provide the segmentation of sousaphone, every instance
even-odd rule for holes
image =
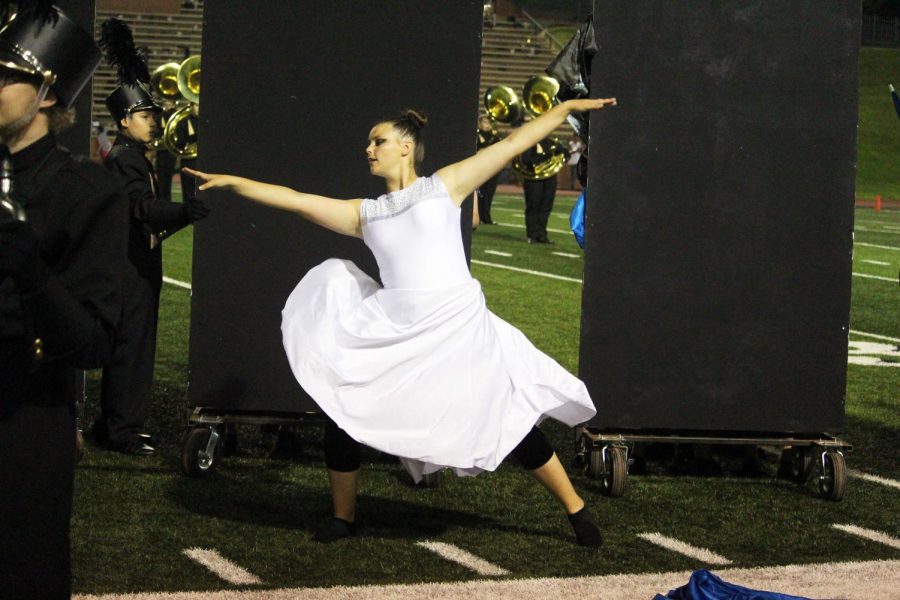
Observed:
[[[166,122],[162,139],[168,149],[175,155],[181,158],[190,160],[196,158],[198,154],[196,119],[194,112],[194,104],[190,104],[180,108],[174,112]]]
[[[160,98],[174,102],[181,98],[181,94],[178,83],[178,75],[180,67],[179,63],[171,62],[159,66],[153,73],[151,77],[151,88]]]
[[[523,117],[523,111],[522,102],[511,87],[503,85],[498,85],[487,88],[484,97],[484,105],[490,119],[502,123],[513,125],[520,123]]]
[[[521,100],[510,87],[501,85],[488,88],[484,97],[485,109],[492,120],[516,126],[520,124],[526,112],[534,117],[538,117],[551,109],[557,102],[556,97],[560,88],[559,84],[554,78],[544,75],[537,75],[530,78],[524,86]],[[521,156],[517,156],[512,163],[513,169],[522,175],[526,180],[543,180],[556,175],[566,163],[566,155],[558,141],[552,140],[549,155],[546,159],[535,165],[528,165],[521,160]]]
[[[201,59],[200,55],[194,55],[184,60],[180,65],[177,76],[177,85],[180,92],[183,97],[192,103],[198,104],[200,95]]]

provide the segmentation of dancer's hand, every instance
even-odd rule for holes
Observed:
[[[603,109],[605,106],[615,106],[617,103],[616,98],[599,98],[595,99],[575,99],[567,101],[563,104],[569,109],[569,112],[579,112]]]
[[[210,174],[198,171],[187,167],[183,167],[182,171],[202,181],[201,185],[199,185],[198,190],[203,191],[215,188],[234,189],[241,178],[235,176],[222,174]]]

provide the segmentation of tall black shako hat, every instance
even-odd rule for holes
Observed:
[[[7,11],[7,20],[0,31],[0,67],[25,73],[46,82],[57,98],[60,105],[69,108],[90,78],[101,60],[100,52],[91,35],[49,2],[20,2],[16,11]]]
[[[148,110],[159,111],[163,109],[153,100],[149,87],[150,77],[146,59],[135,45],[130,27],[125,22],[111,17],[102,24],[100,44],[109,65],[116,68],[119,85],[107,98],[105,103],[110,113],[117,123],[128,115],[136,112]]]

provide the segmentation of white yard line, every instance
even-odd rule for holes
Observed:
[[[886,229],[894,231],[900,231],[900,227],[889,225],[882,225],[883,229]]]
[[[509,270],[554,279],[579,283],[583,283],[581,279],[568,277],[537,271],[500,264],[483,261],[472,258],[471,263],[489,267]]]
[[[847,469],[847,474],[852,477],[894,488],[900,490],[900,481],[895,480],[875,475],[852,469]]]
[[[894,283],[898,282],[898,278],[893,278],[880,276],[872,275],[861,273],[853,272],[852,275],[858,277],[886,281]]]
[[[679,540],[665,536],[656,532],[654,533],[641,533],[636,536],[640,538],[669,550],[698,560],[705,564],[722,565],[730,565],[732,561],[713,552],[707,549],[693,546]]]
[[[855,231],[859,231],[879,233],[886,234],[894,235],[898,233],[898,231],[894,231],[892,227],[890,226],[881,225],[880,227],[872,227],[856,225],[854,228]]]
[[[877,334],[869,333],[851,329],[850,333],[858,336],[869,337],[876,339],[892,342],[900,343],[900,338],[891,337]]]
[[[374,598],[390,598],[394,600],[418,600],[424,598],[440,598],[444,600],[534,600],[550,598],[589,598],[596,600],[631,598],[650,598],[687,584],[691,572],[686,570],[660,573],[621,574],[567,578],[514,579],[498,580],[493,579],[443,583],[267,589],[263,590],[233,590],[174,592],[151,592],[99,595],[76,595],[73,600],[213,600],[293,600],[297,598],[308,600],[370,600]],[[895,597],[900,585],[900,560],[870,561],[716,569],[715,574],[728,582],[754,589],[813,598],[840,598],[863,599]]]
[[[500,576],[510,574],[507,570],[497,566],[474,555],[454,545],[445,543],[430,541],[418,541],[416,545],[424,548],[440,556],[445,559],[463,566],[483,576]]]
[[[868,243],[858,242],[854,242],[854,244],[859,246],[876,248],[889,250],[900,251],[900,247],[883,245]]]
[[[569,253],[561,252],[552,252],[553,256],[554,255],[570,258],[582,258],[582,255]]]
[[[506,257],[510,257],[514,256],[510,253],[492,250],[486,250],[484,251],[487,255],[488,254],[496,255]]]
[[[177,280],[164,276],[162,281],[171,285],[189,290],[193,289],[190,283]]]
[[[197,548],[184,549],[183,553],[190,558],[208,569],[213,573],[225,581],[235,585],[249,585],[263,583],[260,579],[251,573],[229,560],[221,556],[217,551],[213,550]]]
[[[886,545],[895,549],[900,550],[900,540],[880,531],[868,529],[852,525],[840,524],[833,524],[832,527],[846,533]]]
[[[871,260],[864,260],[861,262],[882,266],[890,266],[891,263],[883,261]]]

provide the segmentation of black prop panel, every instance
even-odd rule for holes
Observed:
[[[199,169],[211,172],[228,172],[335,198],[375,197],[385,192],[383,180],[370,176],[364,150],[371,127],[381,119],[395,116],[407,106],[427,113],[425,175],[475,152],[482,3],[471,0],[456,2],[395,0],[372,3],[343,0],[312,4],[301,2],[237,2],[209,0],[204,4],[203,70],[199,139]],[[334,234],[290,214],[255,205],[224,193],[202,193],[213,212],[195,227],[190,352],[192,405],[248,410],[297,412],[317,409],[289,371],[281,340],[281,309],[294,286],[309,269],[331,256],[352,260],[370,275],[378,276],[373,257],[360,240]],[[471,203],[464,204],[462,223],[468,249],[471,232]]]
[[[638,429],[774,432],[835,432],[843,429],[850,292],[857,110],[857,62],[860,22],[858,1],[759,2],[665,2],[597,3],[593,22],[602,46],[593,63],[592,96],[617,96],[619,107],[592,116],[580,370],[599,412],[591,424],[605,430]]]

